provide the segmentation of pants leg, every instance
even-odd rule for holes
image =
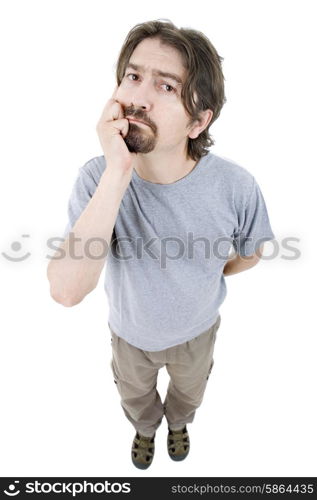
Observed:
[[[160,352],[156,353],[148,353],[137,348],[128,343],[111,331],[112,337],[112,355],[111,366],[117,388],[121,397],[121,405],[126,416],[140,434],[149,437],[153,436],[160,424],[164,415],[164,408],[159,394],[156,388],[158,371],[166,363],[160,359]]]
[[[190,341],[170,349],[168,354],[166,367],[170,376],[170,380],[166,397],[164,403],[164,409],[170,430],[178,430],[188,423],[192,422],[194,418],[196,409],[201,405],[209,376],[214,364],[213,356],[216,333],[220,325],[221,319],[220,314],[215,323],[205,332]]]

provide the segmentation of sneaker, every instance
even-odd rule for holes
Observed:
[[[168,429],[167,443],[168,451],[170,458],[175,461],[179,461],[184,460],[187,456],[189,452],[190,447],[190,443],[189,436],[187,431],[186,424],[183,429],[177,430],[172,430]]]
[[[131,455],[132,461],[135,466],[140,469],[147,469],[151,464],[153,459],[155,447],[154,443],[155,433],[153,437],[146,437],[141,435],[137,432],[134,438],[132,445]]]

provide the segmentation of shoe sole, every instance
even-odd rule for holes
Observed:
[[[186,455],[178,456],[173,456],[169,454],[170,458],[175,461],[181,461],[185,459],[188,455],[188,452]]]
[[[151,465],[152,461],[151,463],[147,465],[143,464],[140,464],[132,460],[133,463],[135,467],[137,467],[139,469],[144,470],[148,468]]]

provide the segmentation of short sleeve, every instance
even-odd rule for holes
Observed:
[[[91,199],[94,193],[97,186],[96,182],[94,180],[85,169],[85,165],[84,167],[79,168],[78,176],[73,186],[70,197],[68,203],[68,222],[64,230],[63,238],[66,238],[68,234],[71,230],[77,220],[80,216]]]
[[[240,217],[239,231],[234,234],[233,245],[234,248],[237,253],[242,256],[250,256],[256,253],[256,251],[264,241],[275,239],[270,223],[266,205],[263,195],[257,182],[253,176],[253,183],[251,193],[248,201]]]

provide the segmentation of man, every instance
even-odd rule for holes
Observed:
[[[153,461],[156,431],[165,415],[168,425],[167,443],[169,456],[174,460],[183,460],[188,454],[190,445],[187,424],[193,421],[196,409],[200,406],[213,364],[214,345],[221,318],[218,310],[226,295],[225,276],[251,268],[259,261],[264,241],[274,239],[263,197],[255,178],[243,167],[213,154],[206,148],[214,143],[208,133],[208,128],[218,116],[225,100],[221,58],[207,38],[198,31],[175,27],[171,22],[155,21],[136,25],[129,33],[121,50],[117,66],[117,84],[111,99],[107,102],[97,126],[97,131],[104,154],[94,158],[81,167],[69,201],[69,219],[60,253],[49,263],[48,272],[52,298],[65,306],[74,306],[96,287],[106,259],[105,289],[109,300],[108,324],[112,339],[112,369],[124,412],[136,431],[132,445],[131,456],[135,467],[146,469]],[[158,370],[165,365],[170,377],[168,390],[163,404],[156,388]],[[234,258],[228,258],[231,244],[237,252]],[[73,247],[76,241],[76,258]]]

